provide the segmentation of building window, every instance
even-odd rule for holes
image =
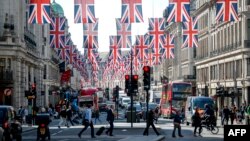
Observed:
[[[247,76],[250,76],[250,58],[247,58]]]
[[[250,19],[247,19],[247,39],[250,40]]]
[[[222,80],[224,79],[224,64],[220,64],[219,67],[219,73],[220,71],[219,75],[219,79]]]
[[[47,79],[47,67],[48,66],[44,65],[44,72],[43,79]]]
[[[6,65],[5,58],[0,58],[0,72],[3,72],[5,68]]]
[[[242,60],[237,60],[236,63],[236,78],[242,78]]]

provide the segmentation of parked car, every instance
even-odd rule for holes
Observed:
[[[142,109],[140,104],[133,104],[133,108],[134,107],[136,111],[136,115],[137,115],[141,118],[142,118],[142,114],[141,116],[142,112]],[[131,110],[131,106],[130,104],[127,108],[125,114],[126,112],[125,117],[126,119],[127,117],[127,111],[130,111]]]
[[[106,109],[107,105],[106,103],[100,103],[98,104],[99,108],[99,111],[102,112],[106,112],[107,108]]]
[[[16,139],[16,141],[21,141],[22,139],[22,127],[20,122],[18,121],[19,117],[17,116],[16,115],[13,107],[12,106],[4,105],[0,105],[0,126],[3,130],[3,140],[6,141],[13,141],[11,140]]]

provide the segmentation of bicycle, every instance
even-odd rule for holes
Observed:
[[[212,134],[218,134],[219,130],[220,129],[216,126],[214,125],[216,124],[210,123],[205,122],[207,121],[202,121],[201,124],[201,128],[202,126],[201,131],[202,133],[203,129],[204,128],[206,128],[209,132],[210,130]]]

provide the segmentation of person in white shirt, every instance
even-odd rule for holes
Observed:
[[[81,138],[81,135],[90,125],[91,129],[91,136],[92,138],[96,138],[94,135],[94,129],[92,119],[92,111],[90,103],[88,106],[87,104],[87,109],[85,110],[85,114],[83,115],[84,117],[83,118],[85,119],[84,124],[85,127],[78,133],[78,137]]]

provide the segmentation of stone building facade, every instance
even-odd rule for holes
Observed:
[[[59,86],[59,71],[58,67],[59,59],[54,51],[49,46],[49,25],[35,25],[27,23],[28,13],[28,0],[8,0],[6,1],[0,1],[0,70],[0,83],[1,81],[0,90],[0,104],[12,105],[16,108],[22,105],[26,106],[28,101],[25,96],[25,92],[30,91],[33,84],[35,84],[37,93],[36,96],[36,105],[41,106],[48,105],[49,98],[48,97],[48,89],[53,89]],[[11,92],[7,94],[5,93],[10,91]]]
[[[216,13],[215,0],[196,0],[196,9],[192,16],[199,16],[198,24],[199,30],[199,48],[197,48],[196,54],[197,54],[195,63],[197,71],[197,85],[199,92],[203,92],[207,86],[209,95],[215,98],[217,103],[219,107],[225,105],[230,106],[234,104],[238,107],[243,103],[250,103],[250,83],[249,79],[250,73],[250,64],[250,48],[250,40],[250,23],[249,14],[250,6],[249,0],[238,0],[238,9],[239,19],[238,21],[217,23],[215,20]],[[220,88],[224,89],[224,95],[216,95],[216,89]]]

